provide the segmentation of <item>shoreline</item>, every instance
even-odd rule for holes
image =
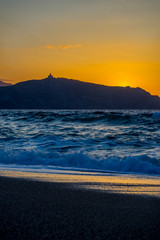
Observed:
[[[31,180],[38,181],[50,182],[59,183],[69,183],[71,188],[77,189],[90,190],[112,193],[126,194],[141,195],[152,197],[156,197],[160,198],[160,177],[158,176],[132,174],[130,174],[105,173],[105,174],[93,172],[85,172],[66,170],[57,170],[50,172],[39,172],[20,170],[22,171],[10,170],[0,170],[0,176],[4,176],[14,178],[18,178]]]
[[[30,179],[26,179],[0,176],[0,187],[1,191],[0,198],[0,233],[3,240],[22,240],[61,239],[115,239],[128,240],[132,239],[143,240],[149,239],[160,240],[160,234],[159,229],[160,223],[160,199],[155,197],[148,197],[137,195],[122,194],[90,190],[86,190],[77,188],[76,189],[68,187],[71,183],[41,181]]]

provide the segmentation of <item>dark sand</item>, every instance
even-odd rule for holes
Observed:
[[[66,183],[41,182],[35,181],[18,179],[14,178],[0,177],[0,239],[5,240],[30,240],[34,239],[39,240],[43,239],[47,240],[52,239],[65,240],[70,239],[101,239],[116,239],[129,240],[131,239],[160,240],[160,198],[147,197],[134,195],[119,194],[115,194],[88,190],[86,191],[78,189],[74,190],[68,188]]]

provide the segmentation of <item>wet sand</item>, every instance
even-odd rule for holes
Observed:
[[[151,197],[136,195],[120,194],[75,188],[71,189],[71,183],[65,183],[47,182],[29,179],[2,177],[1,175],[0,180],[0,239],[7,240],[36,240],[63,239],[67,240],[76,239],[101,239],[120,239],[125,240],[136,239],[147,240],[151,239],[160,240],[160,198],[156,197]]]

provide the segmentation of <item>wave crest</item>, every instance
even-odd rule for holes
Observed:
[[[15,151],[5,151],[0,153],[0,163],[5,164],[31,165],[56,166],[67,168],[69,167],[79,169],[83,169],[103,171],[109,171],[135,173],[142,173],[147,174],[160,175],[160,160],[145,155],[137,156],[129,156],[121,157],[115,156],[111,157],[107,157],[103,159],[94,158],[82,152],[75,152],[77,153],[71,152],[66,154],[54,153],[43,154],[36,151]]]

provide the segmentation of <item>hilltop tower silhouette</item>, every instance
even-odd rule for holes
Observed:
[[[48,79],[53,79],[53,77],[51,73],[48,75]]]

